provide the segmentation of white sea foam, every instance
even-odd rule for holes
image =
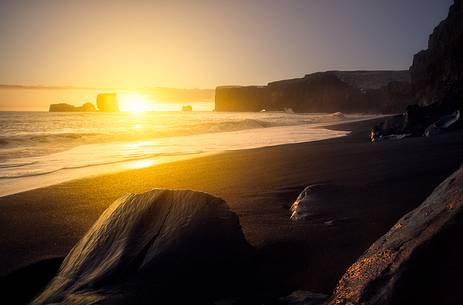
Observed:
[[[320,127],[328,124],[370,118],[369,116],[333,114],[319,114],[259,113],[219,113],[209,112],[175,113],[144,113],[140,114],[116,113],[112,114],[92,113],[0,113],[0,196],[96,174],[108,173],[132,168],[136,168],[223,151],[254,148],[277,145],[313,141],[343,136],[348,132],[330,130]]]

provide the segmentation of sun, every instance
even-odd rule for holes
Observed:
[[[136,113],[148,111],[150,110],[150,105],[145,96],[141,94],[137,93],[129,92],[131,93],[121,93],[118,95],[118,99],[120,103],[121,110],[123,111],[132,112],[138,112]]]

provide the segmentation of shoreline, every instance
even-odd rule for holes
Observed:
[[[0,198],[6,196],[75,180],[116,173],[121,173],[128,170],[143,168],[174,162],[193,159],[228,151],[242,150],[259,148],[298,143],[311,142],[348,135],[349,131],[335,130],[329,128],[341,124],[379,119],[383,115],[375,115],[362,118],[350,119],[344,121],[298,125],[279,126],[255,129],[248,129],[218,133],[209,133],[186,136],[179,136],[163,138],[145,139],[133,142],[118,141],[107,143],[94,143],[72,148],[67,151],[60,152],[59,155],[68,153],[68,158],[74,158],[75,155],[98,154],[98,151],[108,151],[120,149],[121,146],[131,146],[138,147],[150,142],[156,143],[158,152],[146,153],[138,157],[77,166],[69,165],[42,173],[35,173],[25,172],[25,175],[8,177],[0,176]],[[172,146],[176,143],[191,142],[193,138],[203,143],[204,147],[198,146],[201,151],[186,151],[182,153],[165,151],[164,146]],[[217,141],[216,137],[222,135],[230,140],[232,149],[226,149],[225,144],[219,141],[216,148],[212,147],[207,138],[211,136],[213,142]],[[248,138],[252,140],[257,137],[265,140],[260,143],[252,145],[249,141],[240,142]],[[268,137],[273,132],[274,136]],[[52,158],[64,158],[56,156]]]
[[[208,192],[226,200],[232,210],[238,214],[246,238],[259,251],[263,266],[272,267],[267,270],[269,281],[278,287],[288,287],[327,293],[331,290],[344,270],[377,238],[405,213],[419,205],[439,183],[463,163],[463,132],[455,132],[431,138],[415,138],[377,143],[368,142],[368,130],[376,120],[351,123],[341,123],[329,128],[338,129],[349,128],[351,132],[348,136],[326,140],[228,152],[150,167],[71,181],[0,198],[0,258],[3,263],[0,269],[1,276],[46,258],[64,256],[113,200],[126,193],[139,193],[153,188],[190,189]],[[316,217],[305,222],[294,224],[289,221],[289,206],[305,186],[317,183],[329,184],[333,187],[332,198]]]

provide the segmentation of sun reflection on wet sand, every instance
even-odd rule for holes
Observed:
[[[137,169],[144,168],[152,166],[156,164],[156,161],[151,159],[147,159],[143,160],[139,160],[127,163],[126,166],[127,168],[132,169]]]

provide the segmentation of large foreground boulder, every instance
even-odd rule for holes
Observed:
[[[403,217],[383,236],[374,243],[347,271],[340,280],[334,293],[327,304],[437,304],[442,305],[463,304],[463,246],[463,167],[440,184],[426,200],[420,206]]]
[[[245,283],[246,276],[242,273],[247,267],[253,252],[251,247],[246,241],[240,227],[237,215],[231,211],[223,200],[204,193],[191,191],[154,190],[143,194],[125,196],[117,200],[103,213],[95,224],[67,255],[58,273],[45,290],[31,303],[35,305],[44,304],[80,305],[87,304],[180,304],[187,302],[200,302],[205,304],[217,295],[221,297],[239,290],[239,286]]]

